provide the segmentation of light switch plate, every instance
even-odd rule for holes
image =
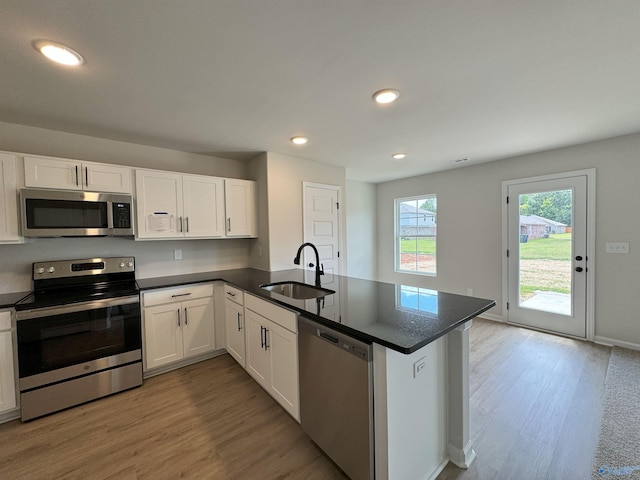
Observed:
[[[181,260],[182,258],[182,250],[178,249],[176,249],[172,252],[174,252],[174,260]]]
[[[606,253],[629,254],[629,242],[606,242]]]

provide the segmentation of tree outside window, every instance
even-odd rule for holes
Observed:
[[[435,195],[426,195],[417,197],[395,199],[396,215],[395,237],[396,241],[396,271],[414,273],[436,275],[436,247],[437,225],[437,200]]]

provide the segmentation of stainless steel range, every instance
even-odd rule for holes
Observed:
[[[138,287],[135,280],[135,261],[133,257],[110,257],[33,263],[33,282],[34,292],[16,305],[20,399],[22,421],[28,420],[117,392],[142,385],[141,319]]]

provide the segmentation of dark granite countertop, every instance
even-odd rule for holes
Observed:
[[[11,293],[0,294],[0,308],[12,308],[19,301],[31,293],[32,292],[17,292]]]
[[[495,301],[491,300],[441,292],[404,285],[399,285],[328,274],[321,277],[322,287],[337,292],[320,299],[298,300],[263,290],[259,285],[285,281],[295,281],[314,285],[314,271],[298,269],[273,272],[247,268],[184,275],[138,279],[139,289],[144,290],[219,280],[226,282],[256,296],[275,302],[321,324],[368,342],[374,342],[405,354],[411,353],[441,337],[460,325],[484,312],[495,305]]]

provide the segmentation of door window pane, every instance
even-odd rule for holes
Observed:
[[[519,306],[522,307],[565,315],[572,315],[571,295],[572,287],[572,233],[573,193],[571,189],[557,191],[523,194],[519,195]]]

